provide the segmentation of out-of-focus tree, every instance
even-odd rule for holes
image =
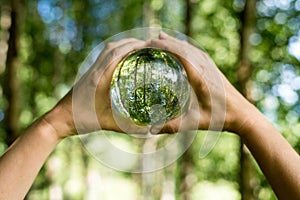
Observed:
[[[254,102],[259,108],[280,130],[297,151],[300,152],[300,124],[299,120],[300,110],[299,98],[300,84],[299,71],[300,25],[300,0],[257,0],[252,16],[256,16],[256,21],[253,25],[253,31],[245,39],[250,46],[246,53],[252,68],[243,86],[240,80],[241,76],[237,73],[240,59],[239,55],[242,47],[240,31],[243,27],[242,14],[245,9],[245,0],[176,0],[172,1],[162,0],[130,0],[126,1],[112,0],[92,0],[86,1],[70,0],[36,1],[22,1],[22,12],[16,13],[22,15],[16,40],[18,54],[17,71],[11,81],[19,81],[19,92],[18,104],[20,108],[16,124],[11,127],[23,129],[35,119],[50,109],[72,86],[79,66],[90,51],[98,44],[114,34],[136,27],[156,25],[186,33],[200,44],[212,57],[218,66],[236,87],[248,91],[243,93]],[[205,132],[199,132],[187,156],[180,161],[149,175],[147,184],[141,175],[117,172],[100,164],[82,149],[81,141],[76,137],[66,139],[58,146],[42,169],[26,199],[96,199],[119,199],[144,199],[143,194],[147,194],[150,199],[184,199],[180,194],[175,195],[175,191],[180,191],[180,184],[189,183],[187,192],[190,199],[218,199],[222,192],[222,199],[241,199],[239,180],[241,174],[239,160],[240,142],[238,137],[230,133],[223,133],[212,152],[203,159],[199,159],[199,147],[202,143]],[[0,75],[1,79],[0,98],[0,153],[8,146],[4,139],[9,135],[5,125],[9,115],[5,113],[13,104],[7,92],[8,86],[4,80],[10,78],[4,70],[9,67],[9,42],[13,38],[8,28],[13,27],[11,3],[16,1],[0,0],[1,11],[0,30]],[[252,182],[252,194],[258,199],[275,199],[274,195],[259,169],[255,166],[256,179]],[[132,140],[128,136],[112,134],[114,138],[126,145],[132,145]],[[189,167],[184,168],[182,163],[185,158]]]
[[[186,200],[190,200],[192,195],[191,190],[192,192],[192,186],[194,185],[195,179],[194,180],[188,177],[193,177],[193,176],[195,168],[195,161],[194,163],[195,155],[194,157],[195,149],[193,148],[188,148],[178,160],[177,163],[177,173],[176,190],[176,194],[179,199]],[[190,0],[186,0],[185,3],[185,10],[184,25],[185,23],[184,31],[187,36],[190,36],[192,27],[192,24],[193,8],[197,5]],[[188,138],[185,137],[182,142],[182,145],[185,146],[187,142]],[[181,133],[184,134],[190,134],[188,133]]]
[[[241,14],[240,42],[240,47],[238,68],[237,75],[238,88],[243,95],[250,101],[251,101],[249,93],[252,89],[247,85],[252,74],[253,68],[249,58],[251,45],[250,41],[250,37],[253,32],[254,27],[256,19],[256,15],[252,15],[256,12],[256,0],[246,0],[244,8]],[[257,186],[258,182],[257,174],[250,152],[241,140],[240,159],[240,191],[242,200],[253,200],[258,198],[254,191]]]
[[[19,41],[20,35],[20,28],[22,24],[22,14],[23,6],[19,0],[13,0],[11,1],[4,2],[4,8],[10,15],[5,17],[5,11],[2,17],[4,21],[6,17],[8,29],[7,40],[6,42],[4,39],[3,43],[7,43],[7,51],[5,67],[4,77],[2,82],[4,94],[8,103],[5,113],[4,123],[5,123],[6,138],[6,142],[9,146],[19,133],[19,118],[20,110],[22,102],[20,100],[20,83],[18,74],[20,70],[20,61],[19,57],[20,55],[19,51],[20,47]],[[5,35],[5,22],[4,25],[3,35]]]
[[[299,1],[286,1],[278,0],[270,1],[262,0],[257,2],[257,21],[254,32],[250,37],[250,42],[252,46],[250,54],[250,59],[253,64],[254,68],[252,79],[249,83],[252,89],[251,93],[251,97],[259,108],[280,131],[294,148],[299,152],[299,113],[299,72],[300,61],[299,52],[299,22],[300,12]],[[274,194],[271,193],[267,182],[260,173],[261,177],[259,187],[256,191],[259,198],[264,199],[275,199]]]

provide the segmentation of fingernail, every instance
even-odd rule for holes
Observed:
[[[168,36],[170,36],[166,33],[162,31],[161,31],[159,35],[159,38],[162,39],[167,39]]]

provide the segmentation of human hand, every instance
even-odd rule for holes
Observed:
[[[230,83],[218,68],[208,54],[185,41],[179,40],[161,32],[159,39],[151,40],[151,45],[154,47],[161,48],[171,52],[176,55],[182,61],[188,76],[189,81],[196,95],[197,102],[193,102],[190,108],[182,117],[171,120],[166,123],[160,132],[177,132],[179,129],[184,130],[190,129],[189,124],[193,121],[198,121],[198,129],[224,131],[230,131],[237,132],[240,127],[246,120],[246,116],[243,110],[253,107]],[[180,128],[178,125],[182,124]]]
[[[74,86],[73,88],[44,118],[47,122],[53,126],[60,138],[77,133],[79,134],[91,132],[102,129],[103,130],[112,130],[120,132],[123,132],[118,126],[115,121],[112,114],[110,99],[110,85],[113,73],[115,68],[119,62],[125,55],[134,50],[142,48],[146,46],[146,42],[132,38],[127,38],[114,42],[108,43],[91,68],[86,72]]]

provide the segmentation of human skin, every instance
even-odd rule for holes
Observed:
[[[0,158],[0,200],[20,200],[24,198],[40,169],[49,155],[60,141],[64,138],[76,134],[77,130],[74,121],[72,104],[73,98],[86,98],[88,97],[72,95],[72,89],[54,108],[32,124],[7,150]],[[145,47],[147,42],[130,38],[114,42],[109,43],[101,54],[92,68],[75,84],[76,92],[83,94],[91,88],[96,88],[95,98],[98,123],[88,123],[84,119],[80,125],[81,133],[86,133],[96,129],[100,124],[102,129],[109,130],[119,130],[114,121],[111,112],[110,102],[108,97],[109,93],[110,80],[115,66],[128,52]],[[89,106],[83,102],[81,105],[83,111],[88,113],[81,113],[85,116],[90,114]],[[101,75],[101,79],[97,78]]]
[[[232,132],[239,135],[252,153],[274,190],[279,199],[300,199],[300,158],[296,152],[264,116],[235,89],[218,69],[212,60],[206,53],[184,41],[178,40],[161,32],[159,38],[148,41],[143,41],[130,38],[108,44],[91,69],[77,82],[72,90],[51,110],[31,125],[8,149],[0,159],[0,199],[23,199],[44,162],[58,143],[66,137],[76,134],[80,128],[80,133],[87,133],[100,128],[106,130],[123,131],[117,126],[112,113],[109,96],[110,83],[114,69],[119,61],[130,51],[150,46],[165,49],[175,54],[183,63],[191,85],[197,97],[197,102],[199,109],[190,109],[183,117],[168,121],[159,133],[173,133],[179,131],[179,120],[198,120],[198,129],[205,130],[209,128],[214,128]],[[86,92],[95,90],[96,121],[85,120],[85,118],[79,118],[79,126],[75,126],[73,102],[79,98],[80,111],[84,117],[92,115],[93,110],[84,101]],[[215,101],[214,105],[222,105],[221,113],[212,113],[212,97]],[[215,79],[220,80],[222,84],[216,84]]]
[[[210,98],[218,98],[223,94],[221,90],[225,90],[225,95],[226,106],[225,113],[219,113],[220,116],[225,115],[223,130],[232,132],[238,134],[251,152],[273,189],[278,198],[285,200],[287,199],[294,200],[300,199],[300,158],[298,154],[285,139],[257,108],[248,101],[235,89],[218,69],[212,60],[206,53],[184,41],[176,39],[162,32],[159,39],[150,41],[152,46],[167,50],[178,56],[184,64],[190,82],[197,96],[200,110],[200,113],[193,113],[194,119],[199,120],[198,129],[207,129],[212,118],[210,103]],[[178,128],[177,124],[179,119],[174,119],[165,125],[164,132],[175,132]],[[214,85],[214,81],[217,77],[221,77],[223,85]]]

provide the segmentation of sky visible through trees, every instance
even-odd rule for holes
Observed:
[[[72,87],[80,65],[95,46],[114,35],[127,30],[147,26],[159,26],[187,34],[209,53],[221,70],[238,89],[244,90],[246,95],[267,117],[275,125],[294,148],[300,153],[300,100],[300,0],[258,0],[254,2],[255,12],[246,14],[254,19],[246,42],[250,46],[244,51],[249,62],[249,77],[242,87],[238,70],[240,65],[242,49],[247,47],[242,41],[244,28],[245,4],[255,0],[146,0],[129,0],[125,1],[113,0],[52,0],[23,1],[19,0],[0,0],[0,153],[4,152],[10,142],[18,135],[34,120],[52,108],[59,99]],[[88,199],[161,199],[165,200],[182,199],[218,199],[227,200],[252,199],[270,200],[277,199],[255,162],[250,158],[252,174],[249,180],[251,189],[250,197],[245,195],[241,189],[241,176],[247,170],[241,167],[241,146],[239,138],[231,133],[223,133],[211,153],[201,160],[199,156],[199,147],[202,143],[205,134],[200,130],[189,150],[189,161],[184,168],[180,168],[180,160],[165,168],[148,174],[135,174],[120,172],[101,164],[86,151],[78,137],[68,138],[58,145],[43,167],[26,198],[30,200],[39,199]],[[129,151],[139,150],[144,144],[125,135],[107,132],[106,136],[115,144],[123,147]],[[156,149],[173,138],[164,134],[156,144]],[[186,173],[184,177],[180,173],[183,169]],[[9,73],[9,69],[15,69],[14,73]]]

